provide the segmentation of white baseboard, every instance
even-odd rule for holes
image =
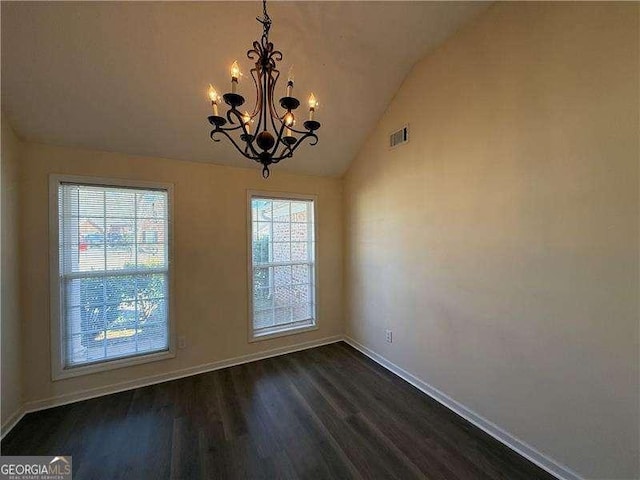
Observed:
[[[0,440],[5,437],[8,432],[24,417],[25,413],[24,408],[21,406],[7,419],[2,424],[0,428]]]
[[[2,438],[6,435],[18,422],[25,414],[45,409],[111,394],[195,375],[233,366],[282,355],[337,342],[343,340],[342,334],[321,339],[263,351],[252,354],[244,355],[228,359],[199,365],[166,373],[146,377],[138,379],[70,393],[32,402],[26,402],[20,410],[9,419],[2,428]]]
[[[492,422],[471,410],[436,388],[423,381],[348,336],[344,336],[344,341],[385,368],[398,376],[462,417],[499,441],[551,474],[562,480],[584,480],[581,476],[567,467],[552,459],[511,434]]]

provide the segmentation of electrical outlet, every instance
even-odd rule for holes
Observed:
[[[392,343],[393,340],[392,331],[393,330],[387,329],[385,331],[385,338],[387,343]]]
[[[178,339],[178,347],[179,349],[183,349],[186,348],[186,337],[184,336],[179,336]]]

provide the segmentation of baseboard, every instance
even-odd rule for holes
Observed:
[[[344,341],[385,368],[398,376],[470,422],[508,447],[521,455],[551,474],[562,480],[584,480],[580,475],[532,447],[525,442],[512,435],[492,422],[471,410],[439,390],[411,374],[348,336],[344,336]]]
[[[337,342],[343,340],[342,334],[317,340],[300,343],[289,346],[272,349],[252,354],[244,355],[161,374],[145,377],[140,379],[112,384],[107,386],[89,389],[30,402],[26,402],[21,410],[21,415],[13,421],[15,415],[6,422],[7,426],[6,431],[3,425],[3,437],[12,429],[25,414],[49,408],[120,392],[182,378],[233,366],[282,355]]]
[[[8,432],[25,416],[25,412],[23,407],[19,407],[5,422],[3,422],[0,428],[0,440],[5,437]]]

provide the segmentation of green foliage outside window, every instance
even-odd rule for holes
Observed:
[[[80,312],[83,332],[91,332],[82,334],[82,345],[87,346],[96,345],[96,331],[105,330],[113,330],[129,328],[143,328],[149,321],[158,307],[160,301],[166,297],[165,275],[160,274],[138,274],[127,276],[103,277],[89,277],[80,279]],[[125,268],[132,268],[134,265],[125,265]],[[137,325],[136,322],[136,300],[137,302]]]

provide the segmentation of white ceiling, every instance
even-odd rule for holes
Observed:
[[[228,68],[235,58],[246,73],[251,65],[245,54],[262,30],[254,18],[261,13],[261,3],[253,2],[140,2],[132,3],[2,2],[2,107],[19,136],[29,141],[246,167],[254,165],[223,142],[214,144],[209,138],[207,87],[210,81],[221,90],[229,91]],[[275,169],[318,175],[342,175],[414,63],[487,6],[481,3],[446,2],[272,2],[267,6],[273,22],[270,39],[284,55],[280,70],[286,75],[290,64],[295,65],[295,94],[304,102],[312,90],[321,102],[316,119],[323,123],[318,146],[301,146],[293,158],[283,161]],[[253,101],[252,82],[241,81],[239,92]],[[284,95],[284,83],[278,87]]]

